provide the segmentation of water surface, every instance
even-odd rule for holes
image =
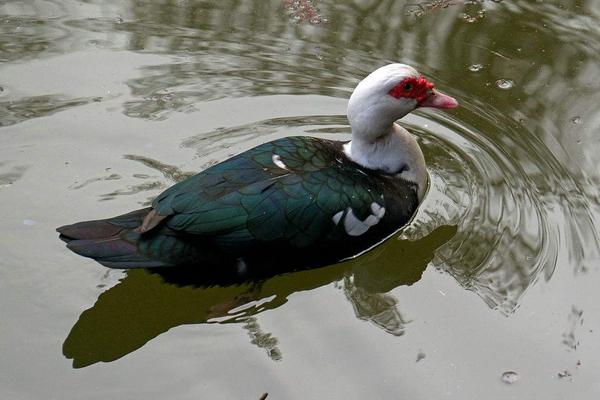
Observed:
[[[141,398],[259,398],[304,399],[308,398],[595,399],[600,395],[599,240],[600,205],[599,134],[600,3],[593,1],[319,1],[299,0],[175,1],[5,1],[0,6],[0,188],[2,240],[0,266],[0,394],[9,399]],[[432,186],[413,223],[376,249],[354,260],[323,268],[277,276],[260,283],[203,287],[177,276],[165,277],[145,271],[111,271],[67,251],[54,232],[55,227],[78,220],[108,217],[148,204],[160,191],[186,176],[260,143],[287,135],[307,135],[346,140],[350,132],[345,115],[345,103],[356,83],[370,71],[388,62],[410,63],[462,104],[449,112],[419,110],[400,121],[419,139],[428,163]]]

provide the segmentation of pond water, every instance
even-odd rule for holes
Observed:
[[[172,0],[7,0],[0,4],[0,148],[1,255],[0,260],[0,394],[6,399],[149,399],[259,399],[264,392],[271,399],[597,399],[600,395],[600,230],[600,155],[600,3],[595,0],[448,1]],[[289,135],[308,135],[346,140],[350,135],[344,107],[355,84],[370,71],[388,62],[410,63],[462,104],[456,111],[419,110],[400,121],[419,138],[428,163],[432,186],[413,223],[373,251],[351,261],[318,269],[276,276],[263,282],[205,288],[182,281],[169,281],[146,271],[113,271],[67,251],[53,229],[78,220],[110,217],[145,205],[163,189],[193,173],[262,142]]]

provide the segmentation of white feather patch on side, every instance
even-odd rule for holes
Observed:
[[[344,228],[347,234],[351,236],[359,236],[367,232],[369,228],[378,224],[385,214],[385,208],[374,202],[371,205],[372,214],[368,216],[363,220],[358,219],[354,214],[353,210],[348,206],[344,219]],[[331,218],[337,226],[344,212],[340,211]]]
[[[344,210],[342,210],[333,215],[332,220],[335,225],[338,225],[342,216],[344,212]]]
[[[351,236],[359,236],[363,234],[368,230],[370,226],[364,223],[355,216],[352,209],[349,208],[344,219],[344,228],[347,234]]]
[[[288,169],[284,162],[282,161],[280,156],[276,154],[273,154],[272,156],[272,160],[273,164],[282,169],[287,170],[289,170]]]
[[[386,211],[384,207],[375,202],[372,202],[371,205],[371,209],[372,213],[380,219],[384,217],[385,211]]]

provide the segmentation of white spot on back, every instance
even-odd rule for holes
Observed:
[[[287,166],[284,163],[279,155],[275,154],[273,154],[272,157],[272,162],[278,167],[285,170],[288,170]]]

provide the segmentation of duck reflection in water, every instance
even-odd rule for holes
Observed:
[[[424,238],[414,241],[391,239],[360,257],[327,267],[272,276],[235,281],[230,277],[200,276],[181,269],[175,273],[166,271],[130,270],[120,282],[100,295],[94,306],[82,313],[63,343],[63,355],[72,360],[74,368],[82,368],[98,362],[112,362],[140,348],[150,340],[174,327],[187,324],[216,323],[237,323],[247,330],[252,343],[264,349],[273,360],[282,359],[282,353],[276,337],[261,330],[255,315],[266,310],[272,310],[286,303],[289,296],[296,292],[311,290],[336,282],[352,305],[356,317],[369,322],[391,334],[399,336],[404,333],[406,321],[397,307],[397,300],[388,292],[401,285],[411,285],[419,280],[438,248],[450,240],[456,233],[455,226],[441,226]]]

